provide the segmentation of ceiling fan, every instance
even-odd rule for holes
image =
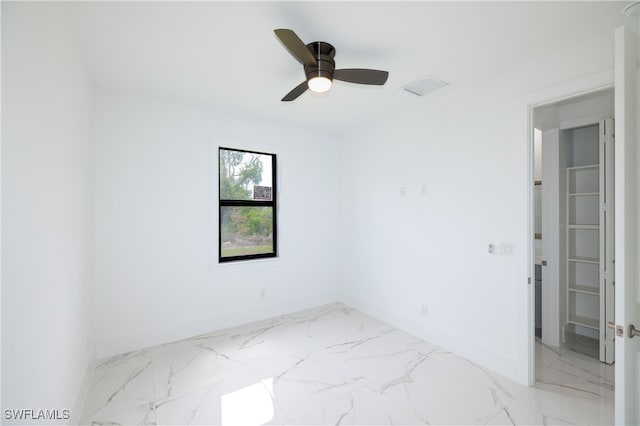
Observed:
[[[306,80],[297,86],[281,99],[285,102],[295,100],[308,89],[317,93],[327,92],[331,87],[333,79],[353,83],[371,85],[383,85],[388,77],[388,72],[378,70],[357,68],[336,70],[334,58],[336,52],[334,47],[330,44],[325,42],[313,42],[305,45],[295,32],[289,29],[275,29],[275,34],[294,57],[303,65],[306,76]]]

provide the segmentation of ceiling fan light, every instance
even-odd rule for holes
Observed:
[[[316,76],[309,79],[307,85],[308,83],[308,88],[312,91],[316,93],[322,93],[328,91],[331,87],[333,82],[329,78],[321,76]]]

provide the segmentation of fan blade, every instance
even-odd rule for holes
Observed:
[[[297,86],[281,99],[281,101],[286,102],[295,100],[297,98],[304,93],[307,89],[308,88],[307,81],[303,82]]]
[[[334,79],[352,83],[372,85],[383,85],[387,80],[388,76],[388,72],[384,71],[369,69],[342,69],[338,70],[335,70],[333,76]]]
[[[296,33],[288,29],[276,29],[274,31],[276,35],[293,56],[304,65],[317,65],[317,61],[309,49],[296,34]]]

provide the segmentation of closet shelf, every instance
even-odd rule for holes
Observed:
[[[571,171],[588,170],[592,170],[599,169],[599,164],[592,164],[590,165],[576,166],[566,167],[567,171]]]
[[[568,290],[571,292],[579,293],[588,295],[599,296],[599,287],[588,286],[576,284],[574,283],[570,283],[569,286]]]
[[[568,322],[569,323],[582,326],[593,329],[599,330],[599,319],[592,318],[575,315],[570,314]]]
[[[569,193],[568,196],[571,197],[579,197],[583,196],[588,197],[595,196],[599,196],[599,193],[589,192],[576,192],[574,193]]]
[[[583,257],[573,256],[568,258],[568,261],[571,262],[587,263],[594,264],[599,264],[599,259],[597,258]]]
[[[597,224],[569,224],[568,227],[569,229],[588,230],[599,230],[599,225]]]

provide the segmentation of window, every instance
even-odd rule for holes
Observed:
[[[276,174],[276,155],[220,147],[219,152],[219,261],[223,262],[261,258],[275,257],[277,253]]]

